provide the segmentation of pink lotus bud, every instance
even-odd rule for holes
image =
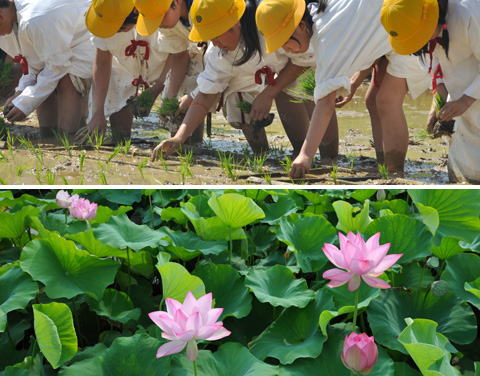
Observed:
[[[167,311],[158,311],[149,313],[149,316],[154,323],[162,329],[162,337],[170,341],[159,348],[157,352],[157,358],[181,352],[186,347],[187,357],[192,361],[196,361],[198,354],[198,350],[196,340],[201,340],[214,341],[228,336],[232,333],[225,329],[222,322],[217,321],[223,311],[223,308],[212,308],[212,294],[210,293],[203,296],[197,300],[190,291],[182,304],[175,299],[167,298],[166,302]]]
[[[348,369],[361,374],[369,374],[372,370],[378,359],[378,350],[373,336],[370,337],[364,333],[360,334],[352,333],[346,337],[345,340],[341,357],[343,363]]]
[[[86,220],[90,220],[95,218],[98,206],[96,203],[92,203],[86,199],[80,198],[76,197],[72,197],[72,201],[70,207],[69,206],[70,211],[70,215],[78,219]]]
[[[323,273],[323,278],[332,280],[328,284],[329,287],[337,287],[343,285],[348,282],[348,290],[353,291],[358,289],[362,280],[369,285],[376,288],[387,289],[391,287],[385,280],[376,277],[381,275],[393,265],[394,265],[403,254],[393,254],[387,255],[390,245],[390,243],[379,245],[380,233],[375,234],[365,242],[360,234],[354,234],[351,232],[345,236],[339,232],[340,250],[333,244],[325,243],[323,251],[329,261],[340,269],[334,268]]]
[[[69,196],[71,195],[66,191],[60,190],[59,192],[58,190],[56,197],[56,201],[57,205],[63,208],[69,208],[71,204],[73,199],[78,199],[78,195]]]

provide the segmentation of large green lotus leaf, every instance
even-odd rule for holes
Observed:
[[[296,195],[304,197],[307,201],[306,204],[307,206],[304,213],[311,213],[317,215],[321,215],[321,214],[333,211],[332,204],[331,205],[332,198],[327,194],[320,194],[314,190],[314,192],[307,190],[289,190],[291,195]]]
[[[218,255],[227,250],[228,246],[226,241],[207,241],[200,238],[194,233],[190,232],[173,231],[166,227],[160,229],[167,234],[170,241],[170,244],[165,248],[176,258],[178,258],[184,261],[189,261],[201,255]]]
[[[6,238],[15,240],[22,236],[26,229],[28,225],[26,221],[29,216],[37,217],[40,212],[40,209],[36,207],[32,206],[24,206],[18,211],[14,213],[6,212],[0,213],[0,238]]]
[[[127,258],[127,253],[125,250],[121,250],[117,248],[111,247],[102,242],[96,238],[92,230],[87,230],[87,231],[74,234],[69,234],[65,235],[65,238],[72,240],[81,245],[83,249],[92,255],[102,258],[105,257],[112,257]]]
[[[417,202],[416,206],[419,212],[419,217],[423,222],[429,229],[432,234],[435,235],[437,231],[438,227],[440,223],[440,219],[438,211],[434,208],[427,206]]]
[[[327,263],[327,259],[322,250],[324,243],[331,243],[336,240],[336,230],[332,225],[325,217],[317,215],[305,215],[293,214],[287,217],[282,218],[277,229],[277,235],[278,239],[288,245],[288,249],[296,254],[297,261],[303,272],[315,272],[321,270],[323,266]]]
[[[438,211],[440,222],[436,233],[445,236],[451,236],[464,239],[470,241],[474,239],[480,231],[480,220],[479,216],[480,210],[480,190],[457,190],[444,189],[440,190],[409,190],[408,192],[414,203],[419,203],[434,208]]]
[[[224,309],[222,319],[231,316],[238,318],[242,318],[248,316],[252,308],[252,298],[247,287],[244,284],[243,279],[235,269],[229,265],[225,265],[209,263],[205,263],[197,266],[193,273],[197,276],[204,282],[206,292],[212,292],[216,307]]]
[[[424,376],[459,376],[460,374],[450,363],[451,356],[450,352],[455,350],[450,344],[446,337],[436,331],[438,324],[434,321],[423,319],[418,319],[412,320],[410,319],[406,328],[399,335],[398,340],[405,348],[408,353],[413,359]]]
[[[65,298],[69,299],[82,293],[86,293],[100,300],[106,287],[113,283],[117,271],[120,265],[115,261],[108,259],[100,259],[76,248],[73,242],[64,239],[53,233],[49,237],[32,241],[25,246],[22,252],[20,265],[23,270],[32,276],[34,280],[42,282],[45,286],[45,291],[51,299]]]
[[[95,218],[89,221],[91,225],[99,224],[108,222],[112,217],[125,214],[132,210],[132,206],[122,206],[116,210],[112,210],[112,209],[106,206],[100,206],[102,205],[98,206]]]
[[[208,202],[209,205],[215,214],[229,227],[234,229],[243,227],[265,217],[265,214],[261,208],[252,199],[236,193],[228,193],[219,196],[215,195],[210,198]]]
[[[390,290],[382,292],[381,296],[370,304],[368,311],[368,318],[377,342],[389,348],[400,351],[406,352],[397,340],[399,334],[405,327],[405,318],[428,319],[436,321],[439,326],[439,331],[453,342],[460,344],[470,344],[475,338],[477,329],[475,316],[471,308],[467,305],[461,304],[452,293],[439,297],[424,291],[411,294]]]
[[[268,303],[275,307],[281,306],[285,308],[292,307],[304,308],[314,297],[314,292],[308,289],[307,282],[303,279],[296,279],[293,273],[286,267],[282,265],[276,265],[271,267],[251,269],[247,275],[245,281],[245,285],[252,290],[259,301],[263,303]]]
[[[213,354],[208,351],[200,351],[198,359],[198,376],[278,376],[278,367],[267,364],[259,360],[248,351],[248,349],[237,343],[227,343],[219,347],[220,348]],[[193,366],[191,361],[184,355],[174,357],[169,376],[194,376]]]
[[[46,374],[45,369],[43,365],[43,358],[39,353],[33,360],[31,356],[26,357],[23,361],[12,366],[7,366],[1,373],[0,371],[0,376],[45,376]]]
[[[286,196],[280,196],[277,202],[271,203],[265,203],[261,204],[261,208],[265,211],[265,217],[260,222],[265,223],[272,225],[278,222],[281,218],[289,215],[296,212],[298,209],[296,202],[292,197]]]
[[[156,189],[151,195],[153,203],[159,206],[164,207],[169,206],[172,202],[181,201],[187,196],[188,192],[187,190],[177,189]],[[195,191],[197,192],[201,192],[203,196],[203,191]],[[193,193],[196,194],[198,193]]]
[[[199,277],[191,275],[182,265],[175,263],[169,262],[157,268],[161,275],[163,291],[163,299],[170,298],[174,299],[182,303],[190,291],[197,299],[205,294],[205,286],[203,282]]]
[[[338,328],[331,328],[329,331],[328,341],[324,344],[323,349],[320,355],[314,359],[299,359],[291,365],[281,368],[279,376],[305,376],[310,375],[347,376],[351,376],[352,372],[345,367],[341,360],[341,355],[345,338],[350,333]],[[380,347],[378,350],[379,355],[378,360],[369,376],[399,376],[394,373],[394,364],[386,352]]]
[[[394,254],[402,253],[403,255],[398,262],[404,263],[423,258],[431,254],[432,242],[432,235],[424,224],[419,220],[403,215],[395,214],[378,218],[371,222],[365,232],[366,237],[369,237],[380,231],[381,234],[380,239],[380,244],[391,243],[389,253]]]
[[[250,344],[251,351],[258,359],[264,359],[268,357],[276,358],[283,364],[290,364],[299,358],[314,358],[321,354],[326,337],[324,337],[318,328],[318,319],[324,300],[323,296],[319,292],[319,297],[304,308],[290,308],[283,311],[280,316],[257,337]]]
[[[53,302],[48,304],[34,304],[33,307],[35,335],[42,353],[54,369],[58,368],[73,358],[77,351],[78,347],[77,338],[74,327],[72,314],[69,307],[63,303],[57,303]]]
[[[417,289],[420,288],[427,288],[433,283],[435,279],[430,270],[421,266],[418,262],[413,262],[403,266],[400,273],[394,274],[394,278],[395,286],[400,286],[403,288]]]
[[[336,226],[337,229],[346,233],[351,232],[364,232],[367,227],[372,220],[369,215],[369,200],[366,200],[362,209],[355,208],[348,202],[339,200],[332,204],[338,219],[338,222]],[[353,214],[359,211],[356,215]]]
[[[478,298],[480,298],[480,277],[476,279],[476,280],[469,283],[467,281],[465,284],[465,290],[470,293],[474,295]],[[1,298],[0,300],[1,302]]]
[[[421,376],[421,373],[420,373],[416,370],[412,368],[406,363],[397,363],[396,361],[395,366],[395,376]]]
[[[387,209],[389,210],[395,214],[401,214],[408,215],[410,212],[410,208],[406,201],[404,200],[398,199],[394,199],[396,200],[391,200],[375,201],[371,203],[372,208],[375,210],[381,212],[379,211]]]
[[[105,200],[111,203],[122,205],[131,205],[135,203],[141,202],[142,196],[142,191],[133,189],[103,189],[99,190],[96,190],[89,194],[89,200],[96,202],[100,202]],[[72,193],[83,193],[80,191],[76,191],[76,190]]]
[[[327,337],[327,327],[331,320],[339,316],[351,313],[353,313],[355,309],[355,300],[354,296],[355,294],[348,290],[347,284],[339,287],[334,288],[324,287],[324,293],[327,298],[326,302],[322,307],[322,311],[319,317],[319,325],[322,332]],[[373,288],[364,283],[363,282],[358,290],[359,296],[358,310],[362,310],[368,307],[371,301],[378,297],[380,293],[379,289]]]
[[[131,320],[138,320],[142,311],[138,308],[135,308],[131,300],[126,293],[113,289],[106,289],[101,300],[97,301],[93,299],[89,299],[89,304],[92,310],[98,314],[98,315],[106,317],[114,321],[120,322],[124,324]]]
[[[432,246],[432,253],[437,257],[441,259],[448,259],[458,254],[460,254],[466,251],[466,249],[462,247],[459,243],[461,239],[456,238],[452,237],[443,237],[441,243],[437,246]]]
[[[440,278],[448,283],[449,287],[462,302],[469,302],[480,309],[480,299],[473,294],[465,290],[465,284],[476,280],[480,274],[480,256],[473,254],[461,254],[454,256],[447,260],[447,265]]]
[[[166,208],[154,208],[155,212],[160,215],[162,221],[169,222],[167,221],[172,221],[178,224],[182,225],[186,225],[187,221],[188,223],[188,219],[186,216],[182,211],[180,207],[168,207]]]
[[[0,333],[4,331],[5,331],[7,324],[7,315],[5,311],[0,307]]]
[[[24,309],[33,298],[35,297],[38,290],[38,285],[25,273],[18,267],[10,268],[6,273],[0,275],[0,310],[5,315],[10,312],[19,309]],[[0,322],[0,332],[3,332],[6,326],[2,326]],[[4,323],[6,324],[6,317]]]
[[[107,223],[101,224],[93,230],[95,235],[99,240],[108,245],[115,248],[122,249],[128,248],[137,251],[147,248],[156,248],[161,245],[165,246],[169,243],[165,240],[166,236],[162,231],[156,231],[145,225],[138,225],[133,222],[125,215],[121,215],[116,217],[112,217]]]
[[[161,345],[162,341],[142,333],[138,333],[131,337],[122,337],[115,339],[111,347],[105,350],[100,350],[95,357],[89,357],[85,359],[74,363],[68,367],[64,367],[60,373],[61,376],[136,376],[140,375],[151,376],[162,376],[169,375],[171,357],[165,357],[157,360],[155,355],[158,349]]]

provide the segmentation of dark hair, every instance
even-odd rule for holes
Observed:
[[[239,66],[244,64],[252,58],[255,53],[258,53],[261,59],[262,52],[255,19],[256,8],[256,4],[255,0],[246,0],[246,9],[240,21],[241,27],[241,38],[243,42],[244,46],[244,51],[242,56],[232,64],[235,66]]]
[[[131,25],[135,25],[137,22],[138,16],[138,12],[135,8],[126,18],[123,23],[122,27],[128,26]]]
[[[438,0],[439,10],[439,16],[438,25],[446,25],[446,20],[448,12],[448,0]],[[439,39],[439,43],[444,49],[448,58],[449,44],[449,31],[445,27],[442,31],[441,37]],[[430,43],[427,43],[422,49],[414,53],[414,55],[422,57],[422,60],[428,53]]]
[[[310,29],[310,31],[312,31],[313,25],[313,19],[309,9],[308,8],[309,4],[314,3],[318,4],[317,12],[320,13],[324,12],[327,8],[328,4],[328,0],[305,0],[306,6],[305,12],[303,17],[302,19]]]
[[[8,0],[0,0],[0,8],[8,8],[11,4],[12,3]]]

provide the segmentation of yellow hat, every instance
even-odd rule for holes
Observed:
[[[167,12],[171,6],[173,0],[135,0],[135,6],[139,13],[137,24],[137,32],[143,36],[148,36],[154,33],[160,26]]]
[[[256,21],[258,29],[264,36],[266,43],[266,50],[268,54],[274,52],[283,46],[291,37],[300,23],[305,13],[306,5],[305,0],[264,0],[258,7],[256,13]]]
[[[439,11],[438,0],[385,0],[381,12],[381,20],[384,27],[389,35],[389,41],[394,51],[402,55],[406,55],[414,53],[422,49],[429,41],[432,37],[438,24],[439,16]]]
[[[190,17],[192,21],[192,29],[189,35],[190,40],[196,42],[203,42],[211,40],[223,34],[241,20],[246,8],[245,0],[194,0],[190,12]]]
[[[104,38],[110,37],[117,33],[122,26],[125,20],[134,8],[133,0],[93,0],[91,5],[86,14],[85,19],[86,25],[89,31],[96,36]]]

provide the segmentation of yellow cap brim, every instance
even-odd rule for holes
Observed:
[[[89,31],[94,35],[103,38],[108,38],[113,36],[119,31],[123,24],[124,20],[122,19],[116,20],[113,22],[106,22],[102,18],[98,17],[94,9],[92,4],[86,13],[85,19],[86,25]]]
[[[407,55],[412,54],[422,49],[431,39],[438,25],[439,12],[437,0],[428,0],[427,3],[428,7],[425,11],[425,19],[422,20],[421,25],[417,30],[410,38],[401,40],[396,37],[389,35],[389,42],[395,52],[401,55]]]
[[[212,40],[225,33],[241,20],[246,8],[245,0],[235,0],[236,10],[235,12],[231,13],[215,22],[211,24],[200,27],[200,28],[193,24],[189,35],[189,39],[194,42],[204,42]]]
[[[305,13],[306,5],[304,0],[294,0],[297,6],[292,19],[288,24],[281,28],[280,28],[278,32],[271,36],[267,37],[264,36],[266,44],[266,50],[267,54],[273,53],[282,47],[291,37],[294,33],[296,29],[299,25]]]
[[[154,18],[147,18],[145,17],[141,14],[139,14],[136,27],[139,34],[143,36],[148,36],[156,32],[159,28],[161,24],[162,23],[166,13],[161,16],[162,17]]]

